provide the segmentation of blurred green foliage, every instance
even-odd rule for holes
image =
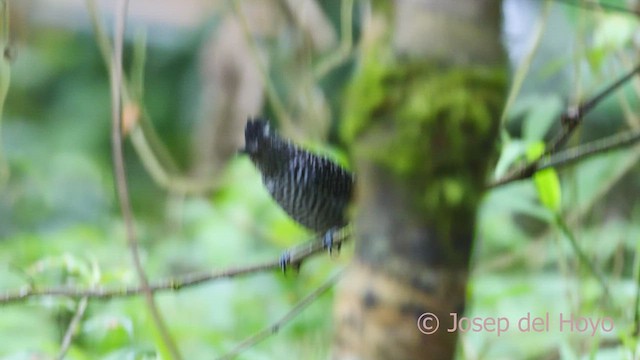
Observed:
[[[11,177],[0,193],[0,289],[15,289],[28,284],[38,287],[65,285],[87,287],[95,284],[118,286],[137,283],[125,241],[123,225],[115,197],[110,152],[110,98],[108,76],[92,34],[86,29],[34,28],[29,37],[16,45],[17,57],[11,64],[12,80],[2,123],[3,151],[11,166]],[[310,234],[290,221],[268,196],[248,159],[235,159],[224,174],[223,185],[212,198],[171,196],[154,184],[129,145],[125,147],[128,176],[146,270],[151,279],[197,271],[277,259],[286,248],[310,238]],[[283,276],[268,274],[210,284],[158,296],[159,305],[186,358],[199,359],[222,354],[250,335],[284,315],[297,301],[314,289],[349,252],[346,248],[342,259],[318,258],[307,263],[300,273]],[[184,170],[188,168],[198,95],[196,50],[202,35],[197,31],[177,47],[150,43],[146,63],[145,103],[158,133]],[[67,358],[82,359],[155,359],[156,337],[142,299],[128,298],[91,302]],[[3,307],[0,323],[0,359],[50,358],[56,354],[77,303],[69,298],[45,297]],[[275,357],[322,358],[330,339],[330,296],[324,296],[275,338],[246,353],[245,358],[264,358],[265,353]]]

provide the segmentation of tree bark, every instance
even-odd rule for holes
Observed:
[[[339,288],[334,311],[336,329],[332,354],[334,359],[450,359],[455,355],[458,333],[446,331],[454,327],[451,312],[463,316],[470,258],[475,230],[476,213],[483,193],[488,168],[494,158],[500,116],[507,89],[505,58],[500,39],[500,2],[491,0],[407,0],[374,2],[371,17],[364,27],[361,57],[346,98],[341,134],[351,149],[358,181],[353,211],[356,252],[354,260]],[[429,313],[439,318],[438,329],[427,335],[419,330],[430,332],[437,323],[422,316]]]

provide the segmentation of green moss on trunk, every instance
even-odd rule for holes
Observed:
[[[461,67],[447,67],[431,63],[402,61],[386,56],[368,56],[355,76],[347,93],[341,136],[357,151],[391,172],[411,189],[416,210],[438,222],[431,225],[441,239],[451,239],[456,222],[460,216],[474,216],[485,182],[488,165],[494,154],[495,139],[507,86],[507,78],[504,67],[473,66]]]

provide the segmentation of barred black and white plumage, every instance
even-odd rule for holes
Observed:
[[[262,175],[262,180],[270,194],[289,216],[302,225],[322,235],[347,225],[346,210],[352,195],[354,182],[352,174],[331,160],[311,153],[282,138],[272,129],[267,121],[260,119],[249,119],[245,128],[245,147],[242,151],[248,155]]]

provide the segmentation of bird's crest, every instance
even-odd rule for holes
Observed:
[[[273,140],[275,135],[268,121],[262,118],[249,118],[245,127],[245,147],[240,151],[251,156],[258,154],[266,146]]]
[[[250,140],[254,141],[261,138],[267,138],[270,136],[271,130],[269,122],[264,119],[260,118],[249,118],[245,127],[245,140],[249,141]]]

